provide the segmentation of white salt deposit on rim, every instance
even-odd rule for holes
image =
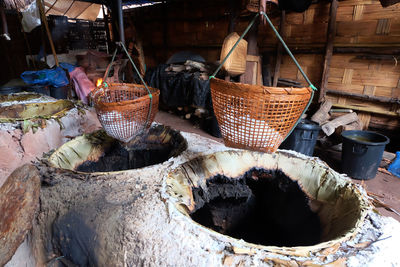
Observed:
[[[239,126],[235,129],[237,138],[249,146],[260,147],[272,147],[278,142],[284,141],[281,134],[269,125],[266,121],[253,118],[249,115],[235,117],[235,116],[227,114],[223,119],[230,124],[235,124],[240,122]],[[220,128],[227,128],[223,123]]]
[[[138,134],[140,130],[143,126],[142,124],[132,120],[127,119],[124,115],[119,112],[115,111],[107,112],[98,115],[100,121],[102,126],[108,135],[119,140],[123,142],[128,142],[134,138]]]
[[[38,94],[38,98],[31,99],[18,101],[10,101],[0,102],[0,107],[13,106],[11,105],[22,104],[41,103],[51,102],[55,102],[58,100],[54,98],[49,96],[44,95],[40,96]]]

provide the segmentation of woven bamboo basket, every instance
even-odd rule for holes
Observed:
[[[288,88],[268,87],[256,85],[252,85],[230,82],[215,78],[210,80],[211,93],[214,111],[226,146],[272,153],[276,151],[279,146],[293,127],[303,112],[310,100],[312,89],[308,87],[298,88]]]
[[[222,67],[229,75],[234,76],[239,75],[245,73],[246,69],[247,48],[248,46],[248,42],[242,39],[238,44],[236,48],[230,56],[225,62]],[[238,40],[240,37],[235,31],[226,37],[224,41],[222,46],[220,58],[222,60],[227,56],[229,52]]]
[[[136,136],[142,133],[144,129],[148,129],[153,121],[158,109],[159,97],[160,91],[157,89],[149,87],[152,97],[152,102],[149,94],[147,90],[143,85],[122,83],[109,83],[108,87],[96,89],[92,94],[93,101],[100,123],[107,133],[110,136],[124,142],[128,142]]]

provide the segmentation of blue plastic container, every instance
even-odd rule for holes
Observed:
[[[400,178],[400,151],[396,152],[396,157],[393,162],[389,165],[388,170],[389,171],[394,175]]]

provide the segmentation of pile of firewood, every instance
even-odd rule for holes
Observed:
[[[183,65],[181,64],[171,64],[164,70],[167,72],[176,72],[174,73],[181,72],[186,72],[191,73],[198,72],[199,74],[198,78],[202,80],[208,80],[209,78],[209,69],[207,65],[203,63],[195,61],[190,60],[186,60],[186,61]]]
[[[344,131],[349,130],[362,130],[363,126],[356,112],[353,112],[353,110],[347,109],[332,109],[332,102],[328,100],[322,103],[322,104],[318,110],[311,118],[311,120],[319,124],[326,136],[332,135],[335,131],[339,134]]]
[[[182,64],[170,64],[165,70],[166,72],[173,73],[185,72],[188,73],[195,73],[196,78],[203,80],[209,80],[209,74],[211,70],[209,65],[199,62],[191,60],[186,60],[186,62]],[[186,106],[182,107],[177,107],[173,112],[185,119],[190,120],[204,119],[209,115],[209,111],[206,109],[201,107]]]

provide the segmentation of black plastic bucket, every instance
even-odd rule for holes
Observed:
[[[367,180],[375,177],[382,158],[385,147],[390,141],[388,137],[374,132],[353,130],[351,131],[346,131],[342,132],[343,141],[342,154],[342,171],[354,179]]]
[[[58,99],[67,99],[68,97],[68,91],[70,90],[70,86],[68,85],[60,87],[51,87],[50,92],[50,96],[55,98]]]
[[[314,149],[318,136],[319,132],[321,128],[318,124],[308,120],[302,119],[287,139],[281,144],[279,148],[284,149],[293,150],[306,155],[311,156],[313,155]]]

